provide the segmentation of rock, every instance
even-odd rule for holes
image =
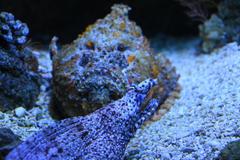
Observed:
[[[0,128],[0,159],[3,160],[4,158],[8,153],[9,152],[16,146],[21,142],[18,136],[13,133],[10,129],[6,128]]]
[[[240,1],[232,0],[222,0],[218,7],[218,13],[219,17],[221,17],[225,24],[225,31],[227,35],[228,40],[231,42],[231,41],[235,41],[239,43],[240,43],[240,38],[239,34],[240,30],[239,24],[240,26],[240,18],[239,20],[240,12],[239,13],[240,5]]]
[[[36,107],[37,108],[33,108],[31,111],[32,115],[37,116],[41,114],[42,112],[42,110],[40,108]]]
[[[225,44],[226,44],[227,40],[225,36],[224,23],[221,18],[220,18],[216,15],[212,15],[210,19],[205,22],[204,24],[199,26],[200,37],[201,37],[203,41],[202,44],[202,49],[204,52],[205,53],[209,53],[213,50],[222,46]]]
[[[25,115],[26,111],[26,109],[22,107],[19,107],[15,109],[15,114],[17,117],[21,117]]]
[[[15,20],[15,18],[11,13],[5,12],[1,12],[0,15],[0,39],[2,43],[1,45],[8,49],[13,48],[26,43],[27,41],[27,35],[29,34],[29,30],[27,25],[19,20]]]
[[[0,120],[4,119],[5,117],[3,113],[1,111],[0,113]]]
[[[234,141],[226,145],[224,149],[221,152],[216,160],[239,160],[240,158],[240,140],[236,140],[238,141]]]
[[[163,152],[162,154],[161,152],[161,157],[160,155],[161,159],[166,160],[171,160],[171,157],[169,153],[165,152]]]
[[[216,140],[212,140],[207,143],[213,147],[211,148],[217,149],[215,148],[220,148],[221,144]]]
[[[37,72],[37,61],[34,57],[29,49],[23,46],[27,42],[28,29],[27,25],[18,20],[15,20],[13,15],[5,12],[1,12],[0,15],[0,111],[4,112],[12,110],[18,106],[22,106],[27,108],[31,108],[35,103],[35,101],[39,93],[39,76]]]
[[[54,122],[47,120],[49,119],[43,119],[42,117],[39,119],[38,126],[42,128],[43,127],[49,126],[49,125],[53,123]]]
[[[240,30],[240,21],[239,17],[240,15],[239,11],[240,7],[240,1],[234,0],[222,0],[218,5],[218,9],[217,13],[212,15],[209,20],[205,21],[203,25],[200,25],[199,29],[200,31],[200,37],[201,37],[203,41],[202,46],[203,51],[206,53],[210,53],[215,49],[217,49],[225,45],[230,42],[236,41],[236,42],[240,43],[240,38],[239,34]]]
[[[188,153],[188,154],[196,151],[192,148],[183,148],[182,151],[184,153]]]
[[[149,78],[158,78],[158,84],[151,92],[149,99],[153,98],[164,99],[163,103],[171,96],[173,92],[177,90],[177,82],[179,77],[176,73],[175,68],[171,65],[170,61],[160,54],[155,54],[150,47],[148,41],[144,36],[140,28],[133,22],[129,20],[128,15],[129,7],[124,5],[113,5],[111,13],[104,18],[97,20],[95,24],[90,25],[75,41],[65,47],[60,51],[57,50],[56,41],[55,37],[50,45],[53,57],[53,89],[51,110],[52,116],[59,119],[81,115],[86,115],[111,102],[122,97],[131,85],[137,84],[143,80]],[[171,105],[163,106],[164,112],[158,112],[161,116],[169,109]]]

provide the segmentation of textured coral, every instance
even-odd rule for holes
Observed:
[[[24,106],[28,108],[32,107],[38,95],[39,91],[39,86],[38,75],[33,72],[37,70],[37,65],[36,60],[28,49],[24,48],[23,46],[27,40],[28,28],[26,24],[22,23],[18,20],[15,20],[13,15],[5,12],[1,12],[0,15],[0,111],[7,111],[12,109],[18,106]]]
[[[149,92],[156,84],[158,80],[148,79],[136,86],[131,87],[124,97],[100,109],[89,115],[82,117],[75,117],[66,119],[44,129],[37,133],[15,148],[6,158],[6,160],[54,160],[60,159],[71,160],[75,159],[88,160],[119,160],[123,159],[124,152],[128,143],[135,133],[137,128],[155,112],[160,102],[155,99],[148,101]]]
[[[147,78],[158,78],[157,88],[151,91],[151,98],[156,98],[164,102],[173,92],[177,87],[178,76],[175,71],[175,69],[167,59],[161,55],[155,55],[149,46],[149,43],[142,33],[141,29],[133,22],[129,20],[128,15],[129,7],[124,5],[113,5],[111,13],[104,18],[97,20],[94,24],[89,26],[73,43],[64,47],[61,51],[57,51],[56,45],[53,43],[57,40],[55,38],[50,48],[51,48],[53,55],[53,91],[51,111],[56,118],[61,118],[88,114],[105,105],[113,101],[122,97],[126,92],[128,87],[131,85],[137,84]],[[168,108],[166,106],[164,113]]]
[[[26,43],[27,39],[27,36],[29,32],[29,30],[26,24],[21,22],[20,20],[15,20],[14,16],[10,13],[6,12],[1,12],[0,15],[0,40],[2,47],[4,47],[8,49],[12,47],[20,46]]]

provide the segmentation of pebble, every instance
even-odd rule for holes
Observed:
[[[1,111],[0,113],[0,119],[4,119],[5,117],[3,113]]]
[[[42,119],[38,121],[38,126],[42,128],[43,127],[45,127],[49,125],[55,123],[53,121],[49,121],[49,119]]]
[[[191,153],[195,151],[194,149],[190,148],[183,148],[181,151],[184,153]]]
[[[170,160],[171,158],[170,154],[165,152],[161,153],[161,159],[166,160]]]
[[[42,112],[40,108],[36,107],[37,108],[33,108],[31,111],[31,112],[33,116],[39,116],[37,115],[41,114],[41,112]]]
[[[15,115],[18,117],[23,117],[26,113],[26,109],[22,107],[19,107],[15,109]]]
[[[217,140],[211,140],[213,141],[209,141],[209,146],[210,144],[213,148],[217,148],[221,145],[220,144]]]

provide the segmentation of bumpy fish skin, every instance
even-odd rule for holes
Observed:
[[[96,111],[89,115],[82,117],[69,118],[61,121],[52,126],[50,126],[37,133],[15,148],[6,158],[6,160],[59,160],[61,159],[68,160],[119,160],[123,159],[124,152],[128,143],[135,133],[137,128],[155,112],[159,104],[159,100],[151,100],[145,108],[143,105],[150,90],[156,84],[156,80],[150,79],[144,81],[137,86],[129,89],[129,90],[124,97]]]
[[[113,5],[111,13],[104,18],[97,20],[94,24],[89,26],[77,39],[67,46],[63,47],[61,51],[57,51],[56,45],[51,44],[51,48],[53,55],[53,90],[51,110],[53,116],[60,119],[73,116],[86,115],[107,104],[122,97],[127,92],[127,88],[133,84],[137,84],[148,78],[158,78],[158,88],[153,91],[152,98],[165,99],[177,88],[178,75],[176,73],[175,69],[167,59],[163,55],[154,53],[149,46],[149,43],[142,33],[141,28],[136,25],[136,23],[129,20],[128,15],[129,7],[124,5]]]

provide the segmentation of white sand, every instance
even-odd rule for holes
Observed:
[[[180,47],[168,48],[162,51],[172,62],[177,67],[177,72],[181,75],[180,82],[182,88],[181,97],[166,115],[162,119],[139,131],[136,136],[129,145],[126,154],[126,159],[134,159],[149,160],[158,159],[165,160],[169,159],[174,160],[192,160],[196,159],[205,160],[210,160],[217,156],[222,148],[228,143],[240,138],[240,47],[235,43],[228,44],[217,52],[210,55],[202,55],[196,56],[194,53],[196,48],[195,43],[188,43]]]

